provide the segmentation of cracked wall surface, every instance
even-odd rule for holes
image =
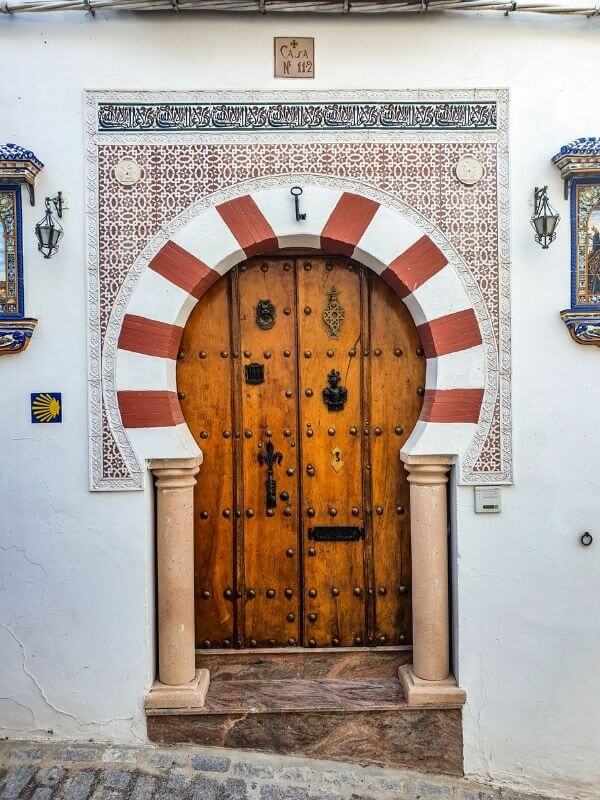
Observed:
[[[456,488],[453,539],[454,662],[468,699],[464,714],[465,770],[470,775],[563,796],[591,797],[600,783],[597,743],[600,739],[600,617],[598,613],[600,506],[598,487],[600,352],[573,344],[557,314],[569,301],[569,222],[560,177],[548,159],[566,141],[598,131],[598,111],[589,79],[600,70],[597,20],[480,15],[471,17],[294,18],[289,33],[315,35],[317,79],[293,82],[293,89],[356,89],[508,87],[510,91],[510,187],[512,258],[515,485],[503,489],[501,515],[474,515],[472,488]],[[85,337],[83,89],[286,89],[272,78],[272,36],[281,34],[281,17],[133,16],[21,15],[2,22],[11,32],[1,41],[6,68],[2,90],[6,139],[31,147],[46,165],[38,180],[36,209],[24,202],[26,312],[40,320],[28,350],[0,362],[0,735],[133,741],[146,735],[140,704],[153,672],[153,559],[149,529],[150,493],[88,493]],[[70,202],[61,222],[66,232],[58,256],[45,262],[35,248],[32,228],[41,215],[40,199],[61,189]],[[546,185],[562,217],[556,242],[545,252],[534,243],[530,225],[534,185]],[[63,391],[63,425],[30,425],[29,392]],[[592,548],[581,548],[578,537],[587,529],[597,538]],[[47,91],[48,74],[57,77],[51,97]],[[544,80],[535,83],[542,63]]]

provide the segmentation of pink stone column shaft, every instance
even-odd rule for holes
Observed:
[[[432,681],[440,681],[448,678],[449,670],[448,550],[447,495],[446,487],[451,460],[447,457],[419,456],[408,456],[404,461],[410,487],[412,583],[413,643],[413,672],[419,678]]]
[[[150,465],[156,480],[157,508],[158,619],[158,645],[159,679],[161,683],[171,685],[187,684],[195,678],[194,567],[194,541],[193,492],[199,467],[199,458],[186,459],[169,459],[153,460]]]

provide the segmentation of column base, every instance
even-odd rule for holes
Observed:
[[[166,685],[156,679],[145,699],[145,709],[154,709],[204,708],[206,695],[210,684],[210,674],[208,669],[198,669],[193,680],[186,684],[174,685]]]
[[[466,701],[466,692],[459,687],[454,677],[450,674],[445,680],[435,681],[424,680],[414,675],[412,664],[400,666],[398,676],[408,704],[415,707],[433,705],[443,705],[452,706],[463,705]]]

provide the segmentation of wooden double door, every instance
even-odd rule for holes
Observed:
[[[195,596],[197,646],[205,648],[387,646],[411,642],[409,490],[399,454],[419,415],[426,369],[416,329],[402,302],[377,275],[347,258],[298,255],[253,258],[230,271],[203,296],[186,325],[177,366],[178,389],[184,416],[205,456],[195,491]]]

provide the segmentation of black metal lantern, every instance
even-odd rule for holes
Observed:
[[[561,218],[554,208],[550,205],[547,194],[547,185],[541,188],[535,187],[534,204],[534,214],[531,220],[532,225],[535,231],[535,240],[543,249],[547,249],[556,237],[556,227]]]
[[[63,229],[59,222],[53,217],[51,207],[51,202],[54,206],[58,217],[62,219],[62,211],[63,207],[62,198],[62,193],[59,191],[56,197],[52,198],[46,197],[45,202],[46,211],[43,219],[38,222],[35,227],[35,231],[38,241],[38,250],[43,253],[44,258],[48,259],[57,252],[59,243],[64,233]]]

